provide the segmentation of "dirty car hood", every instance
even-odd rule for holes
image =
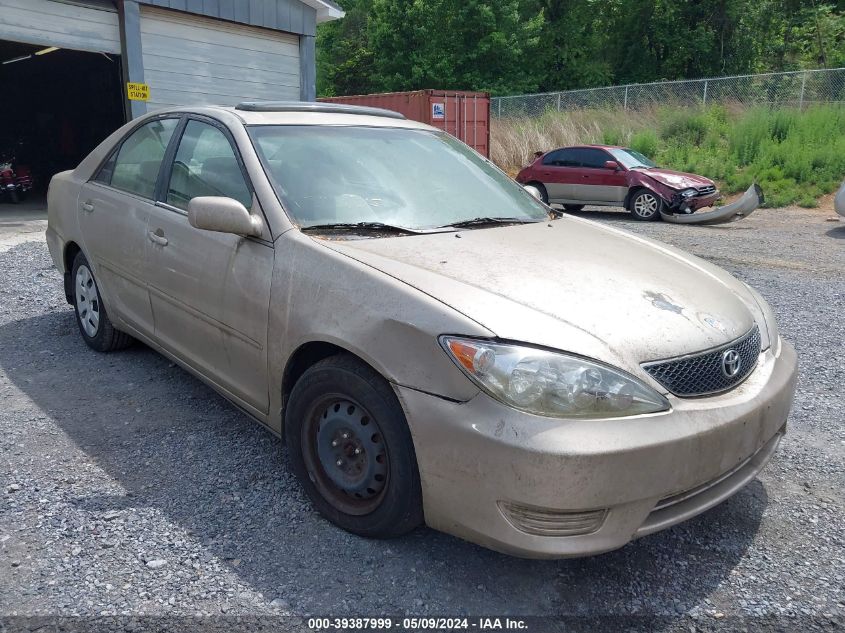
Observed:
[[[696,352],[726,343],[746,333],[762,315],[746,287],[721,269],[665,245],[581,219],[567,217],[551,222],[430,235],[322,243],[411,285],[463,313],[503,339],[522,341],[595,357],[636,371],[642,362]]]
[[[706,186],[716,186],[713,181],[704,177],[693,174],[658,168],[653,168],[642,172],[657,181],[673,189],[696,188]]]

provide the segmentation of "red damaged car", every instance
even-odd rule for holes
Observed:
[[[701,176],[659,168],[645,156],[629,148],[596,145],[561,148],[545,153],[538,153],[536,160],[519,173],[517,181],[526,186],[534,186],[546,204],[559,204],[569,211],[578,211],[586,205],[623,206],[639,221],[659,220],[662,214],[689,214],[701,208],[711,206],[720,196],[714,182]]]

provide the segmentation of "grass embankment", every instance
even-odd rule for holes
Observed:
[[[663,107],[645,111],[585,110],[559,113],[549,112],[538,118],[503,119],[492,121],[492,158],[500,167],[513,174],[530,161],[535,151],[582,143],[601,143],[630,146],[650,157],[662,166],[703,175],[716,180],[726,194],[740,192],[756,181],[763,187],[768,207],[777,207],[795,204],[804,207],[816,207],[818,198],[835,190],[845,176],[845,108],[834,105],[820,105],[800,111],[793,108],[745,108],[718,106],[699,108]]]

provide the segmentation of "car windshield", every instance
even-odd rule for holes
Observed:
[[[640,167],[651,168],[656,167],[655,163],[639,152],[628,148],[624,149],[611,149],[609,150],[615,160],[627,169]]]
[[[419,231],[470,222],[467,227],[491,226],[509,221],[524,222],[547,220],[549,216],[546,208],[507,176],[464,144],[448,134],[415,129],[344,126],[262,126],[249,126],[249,134],[278,195],[292,219],[304,229],[315,227],[365,229],[377,225]]]

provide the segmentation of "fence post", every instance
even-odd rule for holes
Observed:
[[[704,81],[703,96],[703,106],[706,106],[707,100],[708,85],[708,81],[706,80]]]
[[[626,112],[627,110],[628,102],[629,86],[627,85],[625,86],[624,99],[624,104],[623,108]]]
[[[561,110],[561,95],[560,91],[557,95],[557,111],[560,112]]]
[[[805,94],[805,90],[807,74],[805,71],[802,75],[802,79],[800,92],[799,103],[799,111],[803,111],[803,106]]]
[[[503,100],[500,96],[498,99],[498,118],[501,118],[502,114],[502,102]]]

